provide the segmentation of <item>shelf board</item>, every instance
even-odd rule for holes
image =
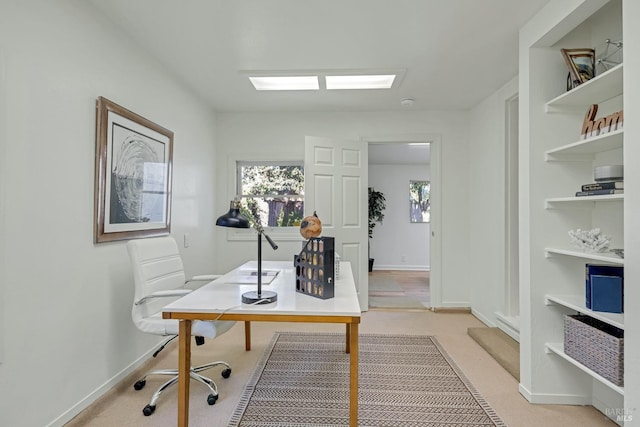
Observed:
[[[547,294],[545,297],[545,305],[557,304],[587,315],[624,330],[624,314],[601,312],[593,311],[585,307],[585,299],[584,295],[559,295]]]
[[[621,395],[624,395],[624,388],[617,385],[608,380],[600,375],[594,371],[588,368],[569,356],[565,354],[564,349],[563,343],[545,343],[545,349],[546,351],[554,353],[573,365],[608,387]]]
[[[577,141],[545,152],[545,161],[592,161],[595,153],[598,153],[615,149],[623,148],[624,129],[617,129],[617,130]]]
[[[582,196],[575,196],[551,198],[545,199],[545,209],[550,209],[565,206],[574,206],[592,208],[596,202],[603,202],[624,201],[624,194],[614,194],[612,195]]]
[[[553,248],[547,247],[545,250],[545,256],[548,257],[555,255],[560,255],[579,258],[603,262],[616,265],[624,265],[624,259],[620,258],[616,255],[612,253],[607,252],[601,253],[591,253],[568,249]]]
[[[564,110],[568,107],[586,106],[592,104],[596,104],[623,94],[623,64],[619,64],[611,69],[582,84],[575,88],[558,96],[545,104],[545,112],[551,112]]]

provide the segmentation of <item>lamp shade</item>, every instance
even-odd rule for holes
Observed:
[[[231,201],[230,208],[229,212],[221,216],[217,219],[216,224],[218,226],[236,228],[250,228],[250,223],[248,219],[243,216],[240,212],[240,205],[239,201]]]

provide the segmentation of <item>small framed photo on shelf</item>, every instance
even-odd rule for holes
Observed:
[[[163,235],[170,233],[171,188],[173,132],[100,96],[97,101],[97,127],[95,177],[94,225],[95,243]]]
[[[595,77],[595,50],[588,48],[581,48],[579,49],[561,49],[562,55],[569,69],[569,73],[567,81],[567,90],[570,90]]]

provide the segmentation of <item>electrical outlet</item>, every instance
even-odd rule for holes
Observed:
[[[406,255],[402,254],[404,255],[401,255],[401,262],[404,262],[402,263],[406,262]]]
[[[188,248],[190,245],[189,234],[187,233],[185,233],[183,237],[184,243],[184,248]]]

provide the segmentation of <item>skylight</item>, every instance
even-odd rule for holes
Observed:
[[[328,90],[355,89],[388,89],[392,87],[395,77],[394,73],[389,75],[346,75],[340,76],[326,75],[326,86]]]
[[[390,89],[394,84],[398,85],[402,79],[403,72],[389,71],[366,72],[359,74],[351,70],[323,70],[313,71],[307,70],[298,74],[292,71],[284,72],[278,74],[271,72],[245,72],[256,90],[263,91],[284,91],[307,90],[318,90],[322,89],[333,90],[376,89]]]
[[[318,76],[269,76],[257,77],[251,76],[249,78],[256,90],[319,90]]]

